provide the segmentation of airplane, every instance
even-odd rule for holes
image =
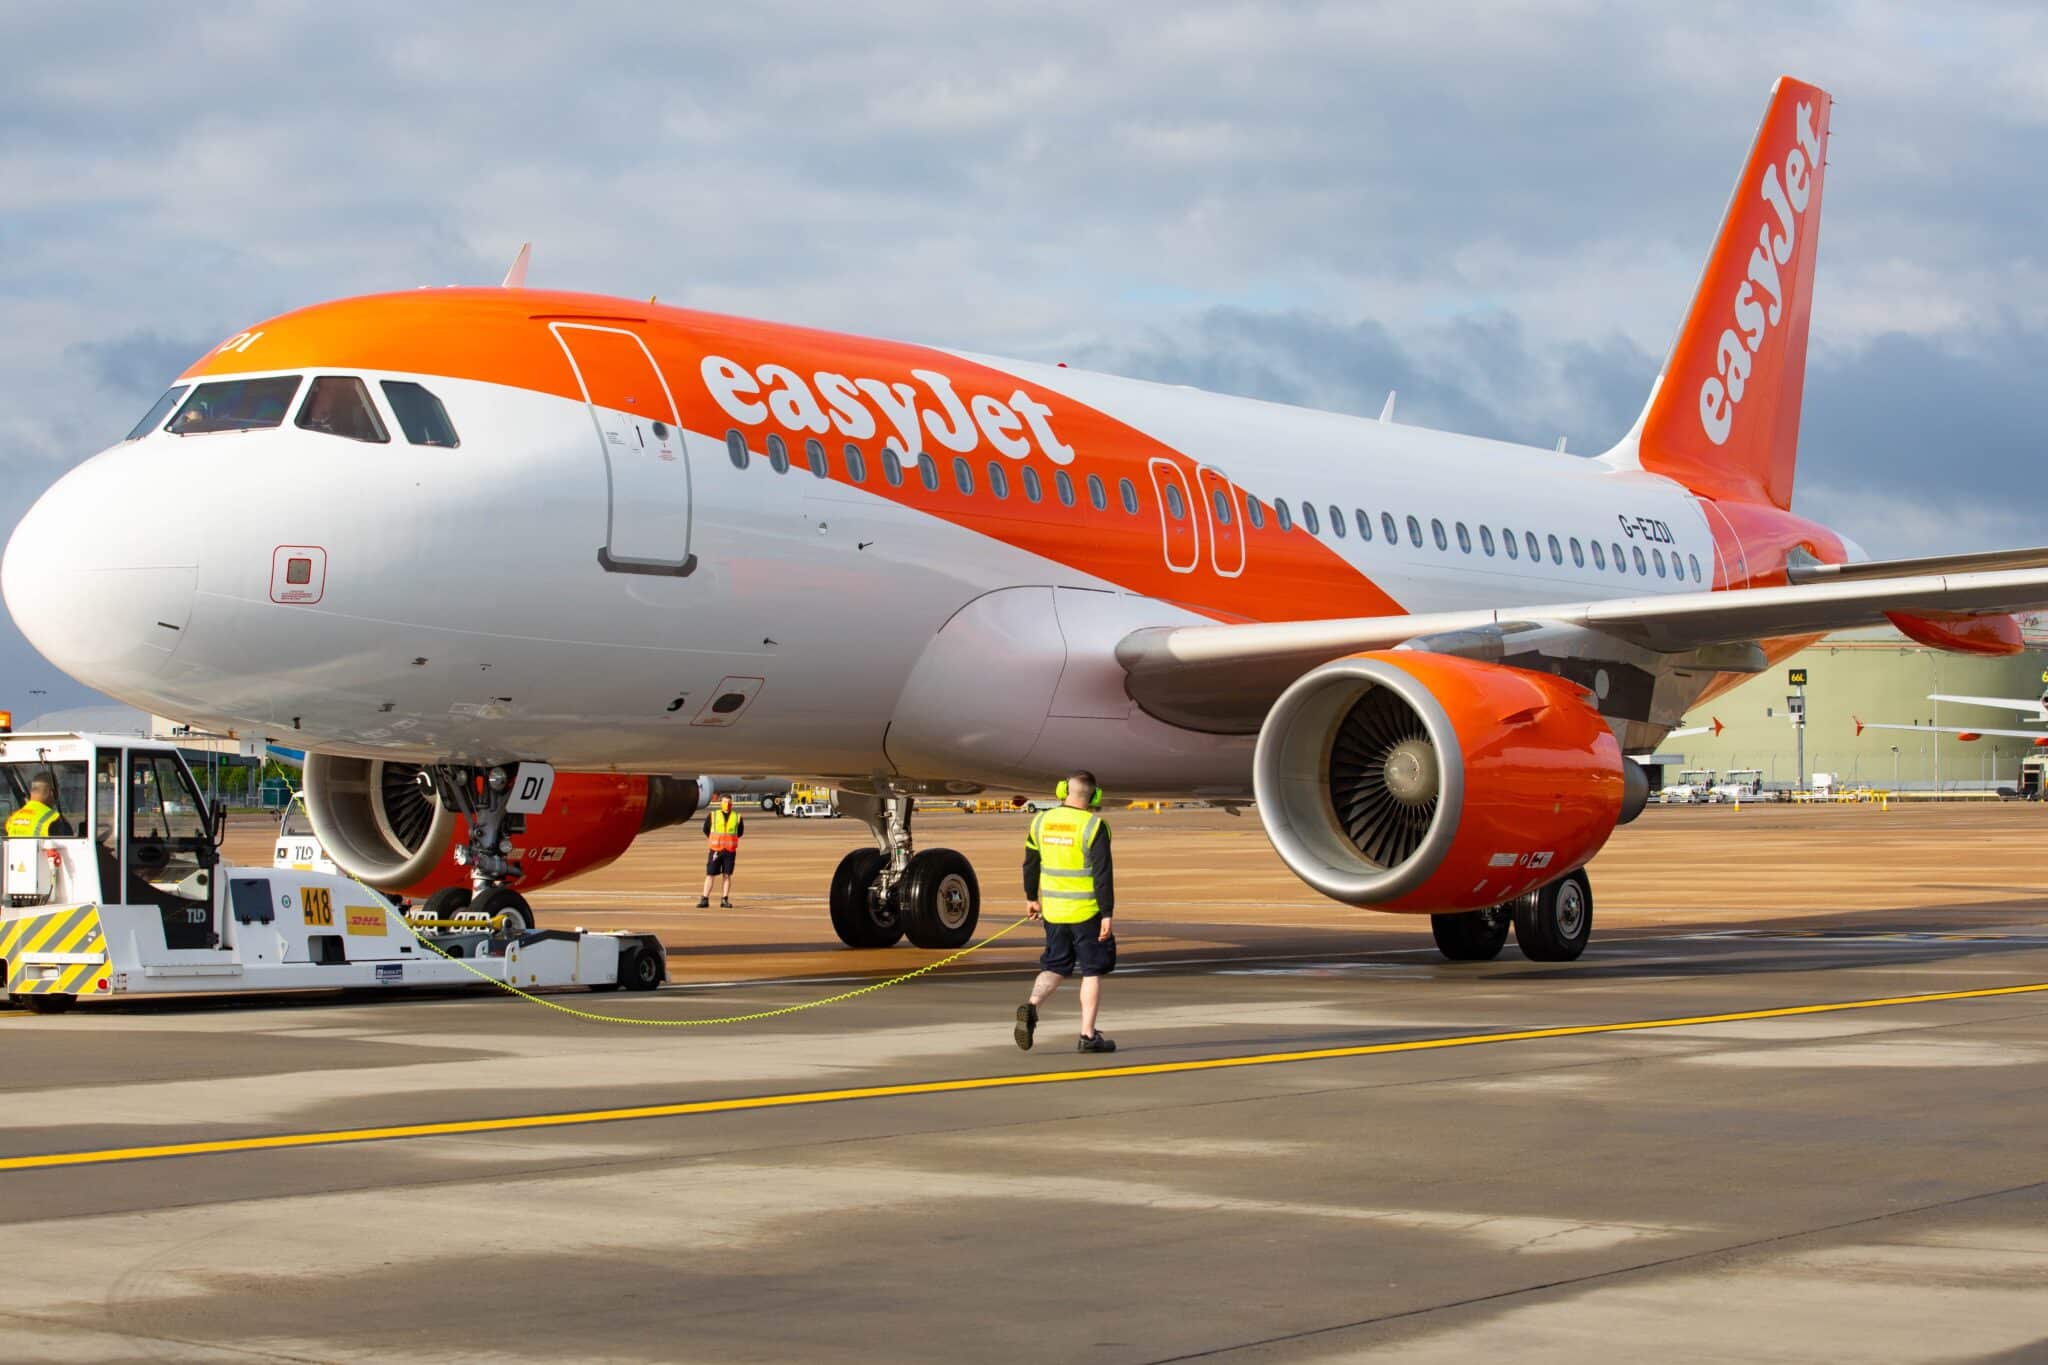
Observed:
[[[916,796],[1035,791],[1081,767],[1118,795],[1253,800],[1274,849],[1316,891],[1352,906],[1429,916],[1439,949],[1455,960],[1495,957],[1511,928],[1525,957],[1566,962],[1585,950],[1594,906],[1584,864],[1649,797],[1639,763],[1684,714],[1831,631],[1889,621],[1926,646],[1988,655],[2022,648],[2013,612],[2048,607],[2048,547],[1876,562],[1846,537],[1791,511],[1831,98],[1788,76],[1776,81],[1693,298],[1640,418],[1597,458],[1081,371],[526,285],[417,290],[324,302],[241,329],[191,364],[127,436],[64,475],[20,521],[0,566],[0,590],[22,632],[55,664],[101,692],[209,727],[305,747],[312,818],[338,862],[385,887],[453,846],[479,906],[520,906],[517,827],[568,799],[575,840],[629,839],[681,809],[655,775],[679,772],[801,773],[832,782],[874,838],[839,862],[825,898],[847,945],[957,947],[972,936],[983,892],[965,856],[914,842]],[[174,520],[195,487],[231,490],[244,514],[198,538]],[[611,784],[602,800],[563,797],[577,782]]]

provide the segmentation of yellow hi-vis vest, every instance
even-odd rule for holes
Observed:
[[[1044,920],[1053,923],[1080,923],[1101,913],[1088,857],[1088,849],[1103,830],[1103,820],[1098,814],[1062,805],[1042,812],[1034,818],[1027,839],[1027,848],[1040,852],[1039,896]]]
[[[5,836],[11,838],[39,838],[47,835],[58,817],[57,810],[31,798],[8,818],[5,828]]]
[[[710,813],[711,829],[709,848],[713,851],[736,851],[739,841],[737,832],[741,819],[739,811],[726,812],[722,810],[715,810]]]

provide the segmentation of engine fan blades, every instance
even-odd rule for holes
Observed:
[[[1329,795],[1334,811],[1352,842],[1367,859],[1383,869],[1398,866],[1414,854],[1430,831],[1442,795],[1437,753],[1419,717],[1390,690],[1375,687],[1354,704],[1341,723],[1331,751]]]
[[[433,822],[435,797],[419,780],[421,766],[414,764],[386,762],[381,765],[379,794],[390,831],[402,844],[406,854],[415,853],[420,849]]]

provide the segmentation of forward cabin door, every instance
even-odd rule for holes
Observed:
[[[609,508],[606,543],[597,551],[600,564],[610,572],[687,576],[696,565],[690,549],[691,483],[686,450],[672,393],[642,338],[626,327],[601,323],[552,322],[548,325],[566,354],[591,415],[605,463]]]

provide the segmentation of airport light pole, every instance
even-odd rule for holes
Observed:
[[[1804,752],[1804,731],[1806,723],[1806,700],[1807,670],[1803,668],[1788,669],[1788,683],[1796,689],[1795,695],[1786,698],[1795,732],[1798,769],[1795,775],[1795,790],[1806,790],[1808,783]]]

